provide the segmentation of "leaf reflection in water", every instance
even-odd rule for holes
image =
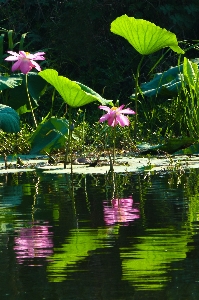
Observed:
[[[53,251],[53,247],[52,234],[49,230],[50,226],[46,225],[39,225],[33,224],[33,226],[28,228],[24,228],[20,229],[18,237],[15,238],[15,243],[14,250],[16,253],[16,257],[19,264],[21,264],[27,260],[28,260],[28,263],[33,262],[31,261],[35,258],[44,258],[49,256],[52,255]],[[28,264],[31,265],[33,264]]]
[[[108,225],[112,225],[116,223],[121,223],[124,225],[128,225],[129,223],[130,222],[135,220],[136,219],[140,218],[140,213],[139,209],[137,205],[133,204],[133,200],[131,196],[129,198],[119,199],[113,199],[109,202],[110,201],[105,201],[103,202],[104,208],[104,220],[107,226]]]

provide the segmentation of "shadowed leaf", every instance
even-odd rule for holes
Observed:
[[[20,121],[19,116],[15,110],[10,107],[0,104],[0,130],[1,128],[4,132],[11,133],[15,133],[20,131]]]
[[[65,119],[58,119],[54,117],[53,117],[43,124],[39,124],[37,128],[33,134],[30,139],[30,142],[32,146],[32,148],[30,152],[32,154],[36,154],[41,152],[44,150],[48,152],[50,152],[54,149],[58,149],[64,147],[65,145],[65,136],[68,132],[68,121]]]

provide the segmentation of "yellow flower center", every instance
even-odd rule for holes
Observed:
[[[27,54],[25,55],[29,55],[31,53],[27,52],[24,52]]]
[[[115,110],[119,107],[112,107],[111,110]]]

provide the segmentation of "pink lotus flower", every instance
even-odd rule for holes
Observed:
[[[13,64],[12,69],[12,71],[20,70],[23,74],[27,74],[32,68],[36,68],[39,71],[41,71],[41,68],[37,62],[34,61],[37,60],[45,60],[45,58],[43,55],[46,53],[44,52],[38,52],[34,54],[30,54],[29,52],[19,51],[19,54],[15,52],[11,51],[6,51],[12,56],[9,56],[4,60],[9,61],[17,61]]]
[[[124,126],[129,126],[129,119],[125,116],[122,114],[135,114],[135,112],[129,108],[125,109],[122,108],[126,105],[122,105],[119,107],[114,107],[110,108],[107,106],[101,105],[103,106],[99,106],[99,108],[104,110],[108,112],[108,113],[102,116],[99,121],[100,122],[108,121],[108,125],[114,127],[118,124],[123,127]]]
[[[106,224],[107,225],[111,225],[117,223],[123,223],[124,225],[128,225],[130,221],[140,218],[139,210],[134,204],[133,206],[133,201],[132,197],[128,197],[130,198],[122,199],[112,199],[111,201],[111,205],[106,201],[104,201],[104,220]]]

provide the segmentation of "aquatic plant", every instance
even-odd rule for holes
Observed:
[[[64,166],[65,168],[68,161],[68,157],[70,153],[71,170],[72,172],[72,133],[74,129],[74,125],[72,119],[72,111],[71,113],[72,108],[77,108],[93,102],[98,100],[102,104],[110,104],[113,102],[105,99],[90,88],[81,83],[73,81],[66,77],[60,76],[56,70],[52,69],[47,69],[38,73],[40,76],[54,87],[62,97],[63,101],[69,106],[67,106],[69,122],[68,128],[69,128],[67,145],[65,155],[65,159]]]
[[[138,117],[138,95],[140,91],[139,82],[139,77],[141,66],[145,56],[153,53],[163,48],[168,47],[178,54],[184,54],[184,51],[178,46],[178,42],[175,34],[170,32],[155,25],[155,24],[145,20],[140,19],[136,19],[133,17],[128,17],[126,14],[115,19],[111,24],[111,32],[112,32],[123,37],[134,47],[136,51],[140,53],[142,56],[137,68],[136,75],[134,76],[135,80],[135,113],[136,111],[135,128],[134,137],[136,138],[137,127]],[[160,59],[155,65],[155,66],[159,63]]]
[[[26,74],[32,70],[32,68],[36,68],[39,71],[41,71],[41,67],[40,66],[36,61],[37,60],[45,60],[45,57],[42,55],[45,55],[45,52],[38,52],[34,54],[30,54],[29,52],[19,51],[19,53],[18,53],[11,51],[6,51],[11,55],[4,59],[7,61],[17,61],[13,64],[12,68],[12,72],[16,72],[14,71],[19,70],[24,74]]]
[[[103,115],[100,119],[99,122],[102,122],[107,121],[109,126],[114,127],[113,138],[113,164],[115,161],[115,146],[116,132],[115,128],[118,124],[123,127],[125,126],[129,126],[129,119],[123,114],[135,114],[135,112],[129,108],[123,109],[125,105],[122,105],[118,107],[114,107],[110,108],[107,106],[103,105],[98,107],[101,109],[107,111],[107,114]],[[110,162],[111,164],[111,161]]]
[[[44,56],[45,52],[38,52],[34,54],[30,54],[29,52],[19,51],[19,54],[15,52],[11,51],[7,51],[7,52],[12,55],[4,59],[7,61],[17,61],[13,64],[12,69],[12,71],[15,72],[16,70],[20,70],[23,74],[25,74],[26,85],[26,89],[29,103],[31,111],[35,125],[35,127],[37,127],[37,123],[33,109],[29,93],[28,86],[28,78],[27,74],[31,71],[32,68],[36,68],[39,71],[41,71],[41,67],[39,65],[36,61],[37,60],[45,60]]]
[[[125,105],[121,105],[120,107],[114,107],[110,108],[107,106],[101,105],[103,106],[99,106],[99,108],[108,112],[108,113],[104,115],[100,118],[99,122],[102,122],[107,121],[109,126],[115,127],[118,124],[123,127],[124,126],[129,126],[129,119],[125,116],[122,114],[135,114],[135,112],[129,108],[123,109]]]

